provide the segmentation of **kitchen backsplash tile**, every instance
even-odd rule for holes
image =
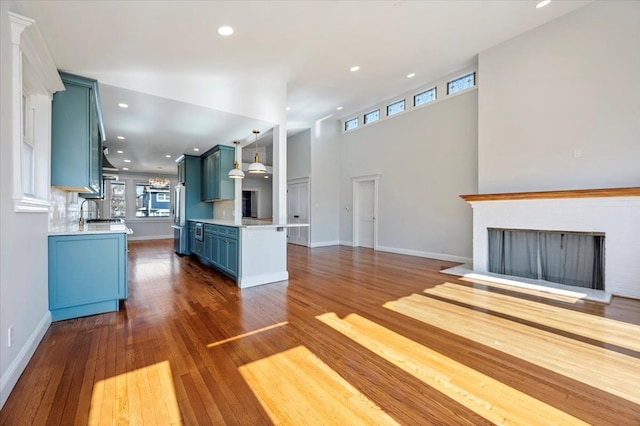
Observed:
[[[214,212],[214,219],[220,219],[229,220],[234,219],[234,200],[226,200],[224,201],[215,201],[213,210]]]

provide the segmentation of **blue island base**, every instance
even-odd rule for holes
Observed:
[[[115,311],[119,311],[119,300],[110,300],[106,301],[71,307],[52,310],[51,313],[52,317],[52,321],[57,321],[103,313]]]

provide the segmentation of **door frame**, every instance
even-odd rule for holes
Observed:
[[[352,177],[352,224],[352,247],[359,247],[359,232],[358,228],[359,206],[360,197],[359,184],[372,181],[374,185],[374,191],[373,200],[374,204],[373,208],[374,220],[374,238],[373,249],[378,251],[378,198],[379,180],[380,174],[375,174],[371,175],[367,175]]]
[[[307,235],[307,247],[311,247],[311,217],[312,213],[311,208],[311,177],[304,177],[300,178],[291,179],[287,181],[287,219],[289,214],[288,207],[288,195],[289,185],[300,184],[306,184],[307,188],[307,212],[308,218],[307,218],[309,225],[306,229]]]

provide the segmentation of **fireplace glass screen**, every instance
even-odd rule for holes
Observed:
[[[604,234],[530,230],[495,229],[491,228],[488,230],[489,248],[489,261],[488,270],[495,273],[543,280],[563,284],[600,290],[604,290],[604,244],[605,238]]]

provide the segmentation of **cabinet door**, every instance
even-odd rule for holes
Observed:
[[[226,147],[220,147],[220,150],[218,160],[218,183],[219,192],[218,197],[221,199],[235,199],[235,184],[234,180],[228,177],[228,173],[234,166],[234,153],[233,148],[229,149]]]
[[[189,251],[193,253],[195,253],[196,249],[195,228],[191,223],[189,226]]]
[[[205,201],[210,199],[211,187],[209,174],[210,176],[211,162],[212,158],[210,156],[206,156],[202,158],[201,176],[202,184],[201,182],[202,193],[201,200]]]
[[[204,238],[204,257],[207,262],[212,262],[215,255],[215,238],[214,234],[210,233],[205,233]]]
[[[122,234],[91,234],[85,235],[51,236],[48,243],[49,265],[49,306],[54,320],[59,320],[117,310],[117,301],[127,297],[127,274],[126,236]]]
[[[236,278],[238,274],[238,244],[237,240],[231,239],[227,239],[225,244],[226,258],[226,268],[227,272],[231,274]]]
[[[67,191],[82,193],[88,193],[92,196],[101,196],[102,186],[102,150],[100,129],[102,129],[102,120],[99,109],[99,97],[97,81],[61,72],[60,74],[65,86],[65,90],[54,93],[52,108],[51,135],[51,185]]]
[[[222,239],[219,235],[215,234],[213,237],[213,241],[212,248],[213,252],[212,253],[211,263],[218,268],[221,267],[220,259],[221,255],[222,243]]]
[[[177,175],[178,183],[185,183],[185,162],[184,160],[180,162],[179,162],[177,166]]]
[[[219,180],[220,168],[220,152],[218,151],[211,154],[211,166],[210,173],[208,179],[210,183],[211,187],[211,199],[220,199],[220,184]]]
[[[101,184],[102,178],[102,161],[101,151],[102,145],[100,137],[97,108],[95,96],[92,90],[90,93],[90,109],[91,113],[90,120],[90,128],[91,132],[89,156],[89,167],[90,185],[96,195],[102,196]]]

